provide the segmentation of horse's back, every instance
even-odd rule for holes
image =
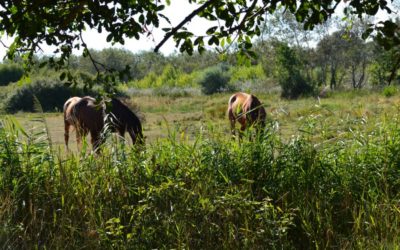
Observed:
[[[78,101],[73,107],[73,115],[79,123],[82,128],[92,130],[94,129],[100,131],[103,126],[103,107],[96,104],[95,99],[89,96],[85,96]]]
[[[266,118],[266,112],[259,99],[254,95],[242,92],[238,92],[231,96],[229,100],[228,107],[228,112],[229,120],[233,122],[237,121],[243,125],[241,126],[248,126],[245,124],[249,123],[252,124],[258,121],[264,123]]]
[[[242,114],[242,113],[246,111],[243,110],[244,106],[244,105],[250,96],[249,94],[243,92],[239,92],[234,94],[230,97],[228,104],[228,112],[230,115],[231,116],[235,117]]]

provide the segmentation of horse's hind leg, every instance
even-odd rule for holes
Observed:
[[[232,138],[234,138],[236,134],[235,124],[235,120],[233,119],[234,120],[230,120],[230,125]]]
[[[228,111],[228,117],[230,122],[230,126],[232,138],[236,137],[235,136],[235,120],[236,120],[233,114],[233,112],[231,108],[229,108]]]
[[[82,139],[85,135],[85,131],[81,130],[83,129],[77,128],[76,129],[76,139],[78,150],[81,151],[82,149]]]
[[[239,141],[241,141],[244,133],[246,129],[246,121],[244,120],[245,121],[240,121],[241,127],[240,126],[239,137]]]
[[[70,126],[69,122],[65,121],[64,123],[65,129],[64,135],[65,145],[68,152],[69,150],[68,146],[69,136],[69,131],[71,124]]]

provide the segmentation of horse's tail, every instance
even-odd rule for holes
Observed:
[[[228,102],[228,105],[231,106],[232,106],[232,104],[236,101],[237,97],[237,94],[235,94],[231,96]]]
[[[228,102],[228,108],[227,113],[230,120],[234,120],[235,118],[234,119],[234,114],[232,106],[234,102],[235,102],[237,98],[237,94],[235,94],[231,96]]]
[[[73,121],[70,119],[72,118],[71,115],[72,108],[70,106],[76,103],[74,103],[77,99],[77,97],[73,97],[71,98],[70,98],[65,102],[63,106],[64,124],[64,139],[67,150],[68,150],[69,132],[71,124],[72,125],[73,125]]]

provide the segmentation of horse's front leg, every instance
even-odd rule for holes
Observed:
[[[90,131],[91,138],[91,142],[92,146],[94,152],[99,153],[100,153],[100,149],[99,148],[101,145],[102,144],[101,131]]]
[[[81,128],[77,128],[76,131],[76,138],[78,151],[81,151],[82,149],[82,140],[88,133],[88,132]]]

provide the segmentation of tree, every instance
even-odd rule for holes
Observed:
[[[283,8],[278,8],[273,14],[266,16],[265,24],[263,30],[263,36],[265,35],[268,40],[275,39],[288,44],[292,46],[301,47],[310,47],[310,43],[314,35],[312,31],[304,29],[302,23],[297,22],[296,17],[293,13],[287,11]]]
[[[325,37],[319,42],[317,46],[318,60],[325,75],[326,74],[329,70],[330,74],[330,88],[333,89],[337,87],[337,86],[341,81],[337,79],[337,73],[340,67],[344,65],[344,55],[348,45],[346,41],[343,38],[343,31],[337,31],[330,35]],[[324,77],[324,81],[326,81],[326,75]]]
[[[351,32],[348,42],[349,46],[347,52],[345,53],[345,57],[346,63],[350,68],[352,87],[355,89],[359,89],[363,87],[366,79],[366,69],[370,59],[372,50],[370,44],[367,44],[355,34]]]
[[[383,51],[380,47],[375,44],[372,64],[371,63],[370,70],[372,77],[372,83],[376,85],[391,85],[391,82],[400,83],[400,71],[399,73],[400,65],[400,50],[397,46],[387,51]]]
[[[101,65],[91,57],[88,47],[82,37],[82,31],[88,28],[108,33],[107,42],[124,44],[126,38],[134,38],[138,39],[142,36],[150,34],[152,29],[160,26],[161,20],[170,21],[162,12],[169,0],[156,0],[142,1],[122,0],[118,1],[112,0],[91,1],[83,0],[2,0],[0,4],[0,29],[10,37],[14,37],[14,41],[8,49],[7,57],[11,59],[18,53],[23,53],[28,62],[31,62],[34,54],[44,44],[57,47],[55,51],[55,57],[49,59],[49,64],[58,69],[68,65],[68,60],[74,48],[83,48],[83,55],[89,57],[96,68]],[[180,51],[192,54],[196,48],[200,52],[204,51],[206,45],[215,46],[235,42],[243,53],[253,55],[251,38],[261,35],[261,27],[267,14],[275,12],[279,6],[294,14],[297,21],[304,24],[304,29],[313,29],[315,25],[326,21],[336,10],[339,3],[346,2],[350,7],[349,12],[361,18],[365,15],[374,15],[381,9],[389,13],[391,12],[386,0],[371,0],[367,1],[351,0],[306,0],[302,1],[290,0],[187,0],[197,7],[176,26],[164,28],[165,36],[155,48],[156,53],[167,40],[173,38]],[[364,34],[364,38],[375,32],[379,42],[388,48],[400,43],[398,25],[392,21],[386,20],[369,26]],[[196,36],[184,26],[196,16],[213,22],[205,35]],[[97,80],[107,82],[116,80],[115,76],[105,76],[99,72]],[[64,74],[62,78],[70,78],[70,74]]]
[[[276,47],[276,57],[278,68],[278,74],[277,78],[282,90],[281,96],[285,98],[294,99],[303,96],[312,94],[314,90],[310,79],[306,79],[303,74],[302,69],[303,64],[302,64],[300,59],[295,50],[284,43],[279,43]]]

